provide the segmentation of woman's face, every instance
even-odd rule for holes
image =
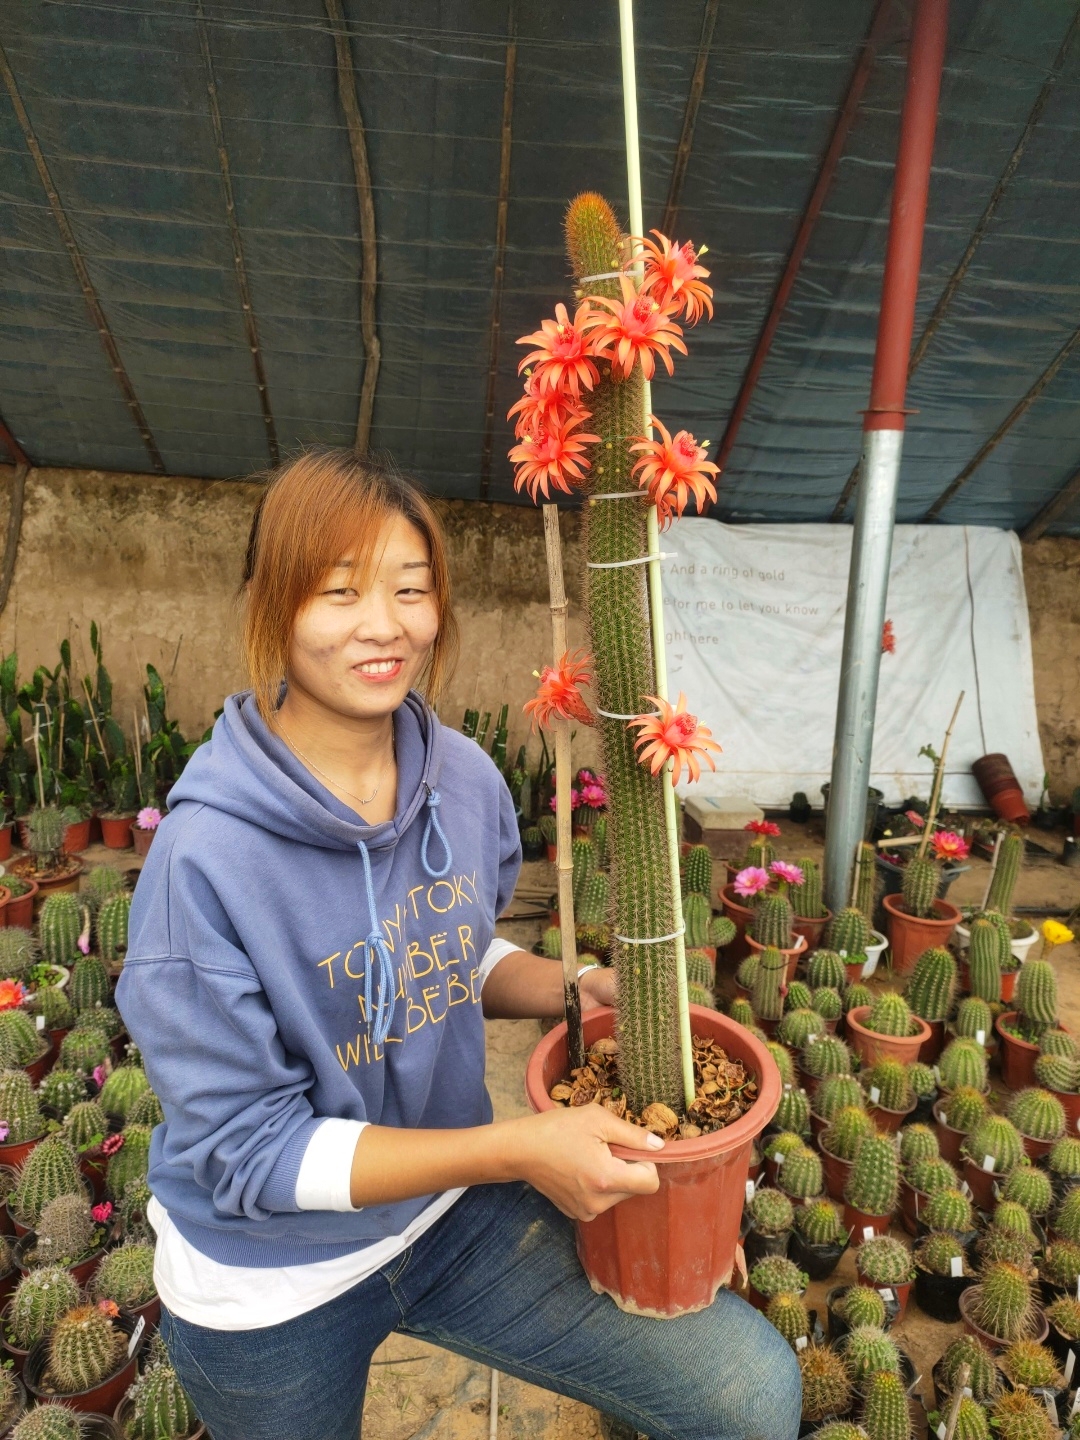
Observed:
[[[298,689],[332,712],[353,718],[374,719],[393,713],[420,675],[438,631],[438,615],[427,543],[420,530],[400,514],[389,521],[374,555],[368,589],[359,594],[350,556],[342,556],[317,593],[297,615],[290,642],[288,680],[290,689]]]

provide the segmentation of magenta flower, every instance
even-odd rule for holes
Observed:
[[[952,831],[942,831],[933,835],[931,843],[937,858],[941,860],[962,860],[968,857],[970,848],[968,843],[962,836]]]
[[[104,1224],[110,1220],[113,1212],[113,1205],[110,1201],[105,1201],[92,1207],[91,1212],[93,1218],[97,1223]]]
[[[147,806],[141,809],[136,816],[136,826],[143,830],[154,830],[159,826],[163,818],[159,809]]]
[[[88,934],[81,934],[78,938],[77,943],[77,947],[84,956],[89,954],[90,950],[90,940]]]
[[[121,1133],[115,1133],[107,1136],[102,1143],[101,1148],[102,1152],[105,1156],[110,1157],[122,1149],[125,1143],[125,1136]]]
[[[751,866],[745,868],[738,873],[734,882],[733,888],[736,894],[744,898],[750,898],[767,889],[770,883],[769,873],[763,868]]]
[[[925,821],[924,817],[916,810],[911,809],[904,812],[906,819],[918,829],[923,828]]]
[[[92,1077],[96,1084],[100,1087],[104,1084],[107,1077],[107,1072],[104,1065],[97,1065],[92,1072]]]
[[[592,808],[601,809],[607,804],[607,796],[604,787],[593,781],[584,785],[581,791],[581,800],[584,805]]]
[[[781,834],[780,827],[774,822],[763,820],[752,820],[743,828],[760,836],[776,837]]]
[[[7,1123],[0,1121],[0,1143],[6,1142],[9,1132],[9,1127]]]
[[[769,868],[770,874],[778,880],[795,887],[801,886],[804,881],[804,872],[796,865],[781,861],[773,861]]]

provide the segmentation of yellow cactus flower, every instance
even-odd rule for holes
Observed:
[[[1041,932],[1044,942],[1044,954],[1058,945],[1069,943],[1074,939],[1074,934],[1068,927],[1059,921],[1052,919],[1048,919],[1043,922]]]

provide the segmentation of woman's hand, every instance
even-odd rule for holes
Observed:
[[[655,1193],[659,1184],[656,1166],[647,1159],[648,1153],[664,1147],[660,1138],[615,1116],[596,1102],[567,1109],[561,1108],[509,1122],[513,1173],[527,1181],[554,1203],[561,1212],[574,1219],[588,1222],[631,1195]],[[613,1157],[609,1147],[613,1144],[644,1152],[640,1161],[628,1162]]]
[[[579,986],[582,1014],[596,1007],[614,1005],[616,992],[616,973],[614,969],[601,966],[587,971],[580,977]]]

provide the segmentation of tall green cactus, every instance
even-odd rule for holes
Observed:
[[[572,879],[575,910],[582,900],[587,885],[596,868],[596,859],[595,848],[589,838],[579,837],[572,841]]]
[[[112,964],[122,957],[127,948],[129,920],[132,898],[130,894],[122,893],[111,896],[103,902],[96,916],[95,925],[99,952],[106,965]]]
[[[683,915],[685,927],[685,944],[690,947],[699,948],[710,945],[709,934],[711,915],[711,908],[707,897],[698,891],[691,890],[685,897],[683,907]]]
[[[823,917],[826,912],[822,900],[822,878],[819,864],[811,858],[802,858],[795,862],[803,874],[803,883],[793,891],[792,900],[795,915],[800,918],[815,919]]]
[[[873,914],[875,903],[877,871],[875,846],[868,842],[861,842],[857,850],[855,870],[855,889],[854,908],[861,912],[870,927],[873,923]]]
[[[43,873],[57,867],[61,858],[66,826],[64,817],[58,808],[52,805],[32,809],[27,821],[27,847],[34,856],[36,873]]]
[[[847,907],[837,912],[826,929],[825,942],[830,949],[851,956],[864,953],[870,940],[870,926],[865,916],[858,910],[853,907]]]
[[[68,986],[70,1003],[77,1012],[90,1009],[95,1006],[108,1004],[110,996],[110,984],[108,974],[101,959],[95,956],[87,955],[78,957],[73,964]]]
[[[753,937],[758,943],[783,950],[792,948],[794,943],[793,928],[794,913],[791,902],[785,894],[766,894],[760,896],[755,907],[754,916],[750,927]]]
[[[607,921],[609,886],[607,874],[597,870],[592,873],[584,884],[580,898],[575,895],[575,919],[579,924],[596,927],[605,925]]]
[[[994,910],[1006,917],[1010,915],[1014,893],[1023,861],[1025,841],[1020,834],[1008,834],[1002,839],[986,905],[987,909]]]
[[[685,858],[683,866],[683,876],[687,897],[696,894],[709,898],[711,894],[712,880],[712,858],[708,847],[702,843],[691,846]]]
[[[128,1426],[129,1440],[178,1440],[190,1434],[197,1424],[198,1417],[175,1372],[169,1364],[161,1362],[151,1365],[132,1388],[131,1395],[133,1410]]]
[[[7,1142],[12,1144],[25,1142],[38,1137],[43,1133],[46,1123],[40,1111],[38,1098],[25,1071],[20,1069],[0,1071],[0,1119],[7,1127]]]
[[[75,895],[64,892],[51,894],[46,898],[42,906],[39,919],[39,934],[44,960],[50,964],[66,966],[72,963],[79,955],[78,940],[83,927],[84,911]]]
[[[1017,1009],[1023,1018],[1035,1026],[1045,1027],[1056,1022],[1057,1014],[1057,986],[1055,973],[1048,961],[1030,961],[1022,967],[1017,979],[1015,999]]]
[[[969,949],[968,953],[971,995],[995,1006],[1001,1000],[1001,950],[999,934],[994,924],[983,914],[972,919],[969,934]]]
[[[905,868],[902,885],[903,906],[906,912],[914,917],[925,918],[934,915],[933,907],[940,883],[940,865],[928,856],[913,856]]]
[[[779,1020],[783,1012],[783,989],[787,965],[786,959],[779,949],[769,948],[761,953],[753,985],[751,997],[754,1010],[759,1019]]]
[[[948,1017],[952,1004],[957,978],[956,964],[950,952],[945,948],[931,947],[918,957],[908,985],[907,997],[912,1013],[929,1022],[943,1021]]]

